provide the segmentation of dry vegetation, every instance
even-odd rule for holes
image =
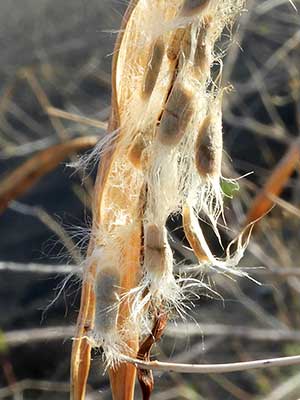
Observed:
[[[238,180],[239,190],[233,181],[220,178],[220,155],[213,157],[214,163],[202,164],[196,152],[196,168],[190,162],[190,148],[203,149],[202,135],[189,140],[182,140],[183,133],[192,131],[191,124],[198,124],[202,133],[211,125],[220,128],[220,101],[223,91],[218,89],[220,67],[212,71],[213,85],[206,86],[210,71],[212,45],[233,11],[218,18],[215,27],[207,15],[201,27],[203,64],[197,65],[197,55],[189,50],[188,41],[184,41],[183,59],[178,60],[174,46],[166,45],[185,35],[179,22],[160,32],[157,14],[148,19],[144,10],[138,10],[138,23],[119,36],[120,55],[115,57],[112,102],[112,116],[108,130],[120,128],[127,133],[113,136],[118,139],[111,174],[107,174],[114,146],[105,140],[94,198],[94,224],[89,223],[94,173],[92,169],[102,145],[83,161],[87,169],[74,172],[61,167],[59,174],[53,171],[64,159],[69,163],[78,160],[75,154],[95,145],[107,127],[110,87],[109,68],[105,55],[111,52],[113,39],[99,51],[94,37],[99,27],[95,21],[95,15],[113,28],[119,28],[120,18],[107,18],[125,11],[125,4],[77,5],[70,9],[70,21],[64,27],[50,5],[40,10],[34,17],[52,21],[45,28],[45,36],[61,38],[62,55],[57,56],[51,44],[37,38],[37,47],[43,45],[42,57],[21,60],[14,55],[12,37],[6,59],[11,60],[2,71],[0,110],[2,176],[0,190],[1,227],[3,260],[0,264],[2,293],[1,381],[0,398],[68,398],[70,339],[74,335],[72,372],[74,399],[83,399],[88,371],[90,346],[95,346],[86,399],[110,398],[107,376],[102,374],[105,357],[97,347],[103,346],[111,365],[125,353],[134,358],[139,347],[139,358],[147,360],[153,343],[149,332],[154,324],[154,337],[163,339],[152,350],[155,359],[175,363],[210,364],[300,355],[299,282],[299,211],[300,53],[300,21],[294,6],[300,8],[300,1],[247,1],[247,12],[242,12],[230,47],[226,30],[222,43],[228,47],[222,68],[222,86],[232,84],[234,89],[224,97],[223,111],[224,141],[222,176],[236,178],[253,170],[253,174]],[[291,365],[289,358],[287,366],[218,375],[211,370],[204,375],[181,375],[176,372],[155,373],[154,399],[299,399],[299,367]],[[169,138],[167,115],[176,112],[177,103],[168,98],[166,112],[161,117],[158,146],[148,130],[146,139],[136,135],[136,124],[143,133],[145,120],[141,120],[147,102],[146,128],[155,124],[166,95],[156,82],[160,70],[170,80],[175,100],[190,104],[180,121],[180,136]],[[174,305],[182,312],[182,294],[169,273],[173,255],[176,262],[175,273],[193,271],[196,264],[205,262],[205,275],[196,281],[197,295],[186,301],[189,317],[182,318],[170,313]],[[245,256],[237,269],[231,259],[217,261],[223,252],[214,233],[219,233],[225,246],[250,222],[264,215],[275,204],[274,208],[259,223],[254,231]],[[39,257],[22,256],[22,247],[37,248],[34,237],[46,238],[50,230],[57,237],[71,265],[50,261],[58,247]],[[116,399],[131,391],[129,376],[134,380],[135,367],[122,365],[121,369],[109,371]],[[108,285],[129,289],[139,287],[122,300],[118,319],[122,334],[115,330],[116,306],[103,316],[104,300],[114,304],[116,296],[105,293]],[[136,272],[140,264],[140,242],[143,237],[148,281],[139,282]],[[212,188],[219,201],[207,203],[207,189],[198,204],[194,202],[196,186]],[[204,211],[209,218],[200,225],[204,235],[195,227],[191,210],[203,211],[203,204],[209,204]],[[61,220],[65,212],[77,214],[82,228],[67,228]],[[227,228],[215,222],[222,212],[218,191],[219,182],[225,194],[224,209]],[[125,208],[136,223],[131,231],[113,222],[124,218]],[[131,63],[150,65],[140,54],[150,54],[156,62],[150,70],[133,69]],[[129,260],[132,273],[120,277],[117,265],[121,256],[123,262]],[[83,275],[83,300],[77,333],[74,327]],[[100,256],[102,260],[94,306],[94,282],[88,269],[95,275]],[[171,171],[179,175],[180,196],[167,179]],[[158,24],[149,42],[142,42],[141,31],[147,37],[154,21]],[[144,53],[132,53],[131,43],[140,42]],[[130,203],[124,202],[120,193],[130,187]],[[82,10],[86,27],[81,34],[78,10]],[[165,253],[159,257],[151,252],[158,242]],[[192,21],[189,13],[183,8],[184,26]],[[117,395],[125,373],[128,387]],[[139,369],[139,380],[143,383],[150,375]],[[218,43],[216,64],[225,49]],[[138,346],[136,325],[144,331]],[[166,48],[170,63],[167,67],[162,55]],[[164,12],[171,21],[175,7]],[[36,310],[41,307],[48,310],[43,318]],[[168,186],[166,194],[160,190],[160,182]],[[150,268],[152,264],[161,265],[161,272]],[[34,231],[35,218],[40,222],[38,232]],[[207,269],[207,260],[219,268]],[[196,27],[189,32],[192,44]],[[124,318],[133,325],[124,329]],[[177,76],[175,83],[171,72],[175,67]],[[92,231],[92,240],[87,251],[87,241]],[[165,150],[175,147],[171,157]],[[95,306],[97,318],[92,332]],[[65,182],[70,182],[68,192],[64,191]],[[51,292],[61,280],[54,297]],[[15,22],[23,16],[16,11]],[[140,149],[149,149],[142,158]],[[81,52],[85,56],[74,64]],[[183,220],[177,213],[183,209]],[[181,183],[192,176],[187,185]],[[101,253],[108,245],[109,253]],[[167,317],[170,321],[164,332]],[[211,2],[203,2],[203,9]],[[41,233],[41,225],[48,227]]]

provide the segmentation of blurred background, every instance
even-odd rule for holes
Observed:
[[[299,167],[300,99],[300,15],[289,0],[248,0],[224,62],[223,84],[232,83],[233,89],[224,99],[224,177],[235,177],[254,172],[239,181],[240,189],[224,181],[227,224],[234,231],[238,231],[255,205],[254,199],[271,176],[281,188],[267,197],[276,205],[257,227],[241,265],[258,283],[245,278],[233,279],[219,275],[206,278],[221,297],[204,294],[194,304],[191,321],[178,320],[172,323],[154,352],[155,357],[174,362],[203,363],[230,362],[300,354],[300,190]],[[91,220],[90,207],[95,170],[91,169],[83,174],[67,166],[79,156],[70,154],[24,194],[0,207],[0,367],[0,399],[68,399],[71,339],[80,301],[80,279],[72,274],[84,257]],[[41,152],[76,138],[102,138],[110,111],[110,68],[114,43],[126,5],[124,0],[1,0],[0,7],[0,198],[9,173]],[[220,375],[179,375],[172,373],[157,374],[153,399],[193,399],[226,400],[281,399],[296,400],[300,398],[300,367],[287,367]],[[94,352],[87,399],[110,399],[109,382],[103,369],[101,354]],[[177,219],[170,221],[174,249],[178,257],[191,257],[191,252],[181,249],[182,234],[176,229]],[[294,4],[300,11],[300,0],[294,0]],[[231,234],[224,230],[224,241]],[[141,398],[138,388],[136,398]]]

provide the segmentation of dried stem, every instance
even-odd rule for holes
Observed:
[[[42,177],[53,170],[59,163],[63,161],[71,155],[78,152],[94,147],[98,141],[98,137],[94,136],[88,136],[66,141],[64,143],[52,146],[36,154],[11,173],[7,175],[1,183],[0,194],[0,213],[6,209],[10,201],[17,199],[27,191]]]
[[[269,211],[273,207],[274,202],[271,196],[276,196],[280,195],[287,181],[295,170],[296,166],[299,164],[300,158],[300,147],[299,140],[296,140],[291,146],[285,155],[275,168],[261,190],[260,190],[252,203],[251,207],[248,211],[245,224],[247,225],[252,222],[259,219]]]

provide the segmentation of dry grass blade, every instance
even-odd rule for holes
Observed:
[[[18,168],[9,174],[2,180],[0,190],[0,213],[6,209],[10,201],[17,199],[27,191],[42,177],[57,167],[57,165],[71,155],[95,146],[98,141],[98,137],[94,136],[88,136],[74,139],[51,147],[38,153],[18,167]]]
[[[254,221],[258,220],[270,210],[273,206],[274,202],[271,196],[279,196],[283,189],[287,181],[295,170],[296,167],[300,160],[300,147],[298,139],[290,148],[285,155],[272,172],[270,176],[263,187],[258,193],[255,198],[247,214],[246,221],[246,225]]]

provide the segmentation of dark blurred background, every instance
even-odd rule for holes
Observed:
[[[84,258],[91,218],[90,211],[92,187],[95,171],[91,169],[85,178],[62,162],[55,170],[44,177],[25,195],[12,202],[0,218],[0,399],[67,399],[72,328],[75,324],[80,298],[80,281],[76,275],[69,275]],[[110,110],[110,68],[114,43],[127,2],[120,0],[1,0],[0,8],[0,179],[39,151],[68,138],[91,135],[104,136],[104,130],[63,119],[50,117],[45,110],[44,95],[51,106],[70,113],[107,122]],[[231,280],[223,276],[214,276],[210,283],[223,297],[209,298],[206,292],[195,304],[192,320],[171,325],[164,339],[155,352],[157,358],[181,362],[225,362],[296,354],[300,353],[299,281],[300,195],[299,172],[295,171],[271,213],[261,222],[242,264],[261,284],[256,284],[246,279]],[[240,181],[240,190],[226,201],[227,223],[234,228],[240,227],[253,198],[289,147],[299,137],[300,115],[300,16],[288,0],[249,0],[237,27],[225,61],[223,84],[232,83],[234,89],[224,99],[224,176],[229,177],[254,172]],[[216,376],[181,376],[173,374],[157,374],[153,399],[273,399],[297,400],[300,396],[300,369],[295,367]],[[102,366],[101,354],[95,352],[88,390],[87,399],[110,399],[108,381]],[[300,0],[294,0],[295,5],[300,9]],[[178,251],[179,234],[174,245]]]

